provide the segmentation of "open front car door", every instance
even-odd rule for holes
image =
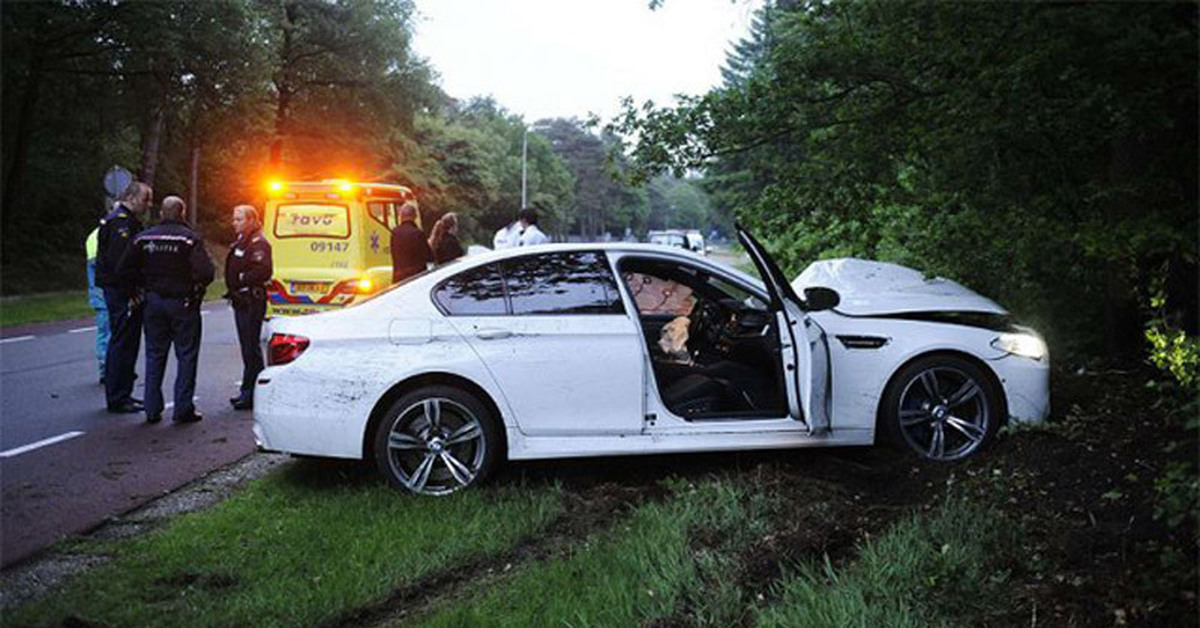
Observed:
[[[829,410],[830,385],[828,347],[824,330],[804,312],[804,305],[773,260],[747,230],[737,224],[738,239],[754,263],[770,294],[772,310],[778,323],[781,346],[780,354],[785,374],[789,414],[806,425],[810,434],[821,434],[828,431],[830,423]]]

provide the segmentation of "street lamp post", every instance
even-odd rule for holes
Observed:
[[[522,209],[528,206],[527,199],[527,142],[528,130],[526,127],[523,131],[522,162],[521,191],[521,207]]]

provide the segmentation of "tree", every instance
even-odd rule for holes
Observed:
[[[435,116],[418,115],[414,138],[393,145],[391,176],[415,187],[427,224],[448,211],[459,213],[466,238],[491,245],[492,232],[514,220],[521,204],[521,150],[526,124],[520,117],[510,114],[489,98],[477,98],[464,103],[446,102]],[[555,155],[547,138],[531,132],[528,136],[528,176],[529,204],[540,212],[542,230],[562,236],[570,225],[574,180],[562,159]]]
[[[410,44],[414,8],[411,0],[259,0],[274,65],[271,77],[274,100],[273,131],[269,162],[274,170],[303,176],[336,171],[370,174],[385,164],[364,157],[386,142],[391,132],[412,133],[416,112],[433,101],[437,94],[429,85],[430,73],[424,63],[411,55]]]
[[[622,235],[626,229],[635,232],[644,232],[647,209],[643,196],[614,173],[613,168],[623,168],[623,163],[610,163],[609,158],[611,147],[618,139],[612,136],[598,136],[590,132],[579,119],[559,119],[541,120],[534,127],[537,133],[549,139],[555,153],[564,159],[574,178],[574,206],[570,209],[573,216],[571,228],[586,240],[595,240],[603,234]]]
[[[628,106],[611,128],[639,139],[631,154],[644,175],[665,169],[713,168],[749,193],[738,209],[739,217],[772,239],[772,246],[793,271],[819,256],[852,254],[890,259],[956,278],[1004,301],[1072,348],[1130,352],[1141,340],[1135,317],[1137,288],[1157,259],[1174,259],[1173,267],[1196,268],[1196,9],[1190,5],[1072,5],[814,1],[783,8],[768,25],[771,47],[744,80],[689,99],[676,109]],[[1179,295],[1194,302],[1194,286]]]

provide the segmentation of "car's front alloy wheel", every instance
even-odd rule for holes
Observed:
[[[937,461],[951,461],[966,458],[989,444],[1000,423],[999,393],[980,367],[964,359],[953,356],[933,356],[912,362],[898,373],[884,398],[884,415],[885,427],[894,442],[924,458]]]
[[[375,455],[378,468],[393,486],[421,495],[445,495],[478,482],[489,473],[499,455],[500,439],[492,417],[485,406],[473,396],[456,388],[437,386],[421,389],[405,395],[393,405],[375,433]]]

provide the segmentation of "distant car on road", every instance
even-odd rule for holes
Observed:
[[[703,235],[697,230],[652,230],[647,233],[647,241],[651,243],[678,247],[693,251],[704,255],[708,255],[708,249],[705,243]]]
[[[417,494],[442,495],[479,482],[504,460],[874,444],[881,435],[921,457],[939,461],[959,460],[982,450],[1005,421],[1041,421],[1049,412],[1047,349],[1035,331],[1014,325],[1002,307],[950,280],[926,280],[919,271],[877,262],[838,260],[816,262],[790,283],[750,234],[739,229],[739,238],[763,279],[676,249],[629,243],[557,244],[509,249],[462,258],[418,276],[345,310],[271,321],[268,368],[261,373],[255,392],[255,436],[261,449],[305,455],[372,460],[394,486]]]

